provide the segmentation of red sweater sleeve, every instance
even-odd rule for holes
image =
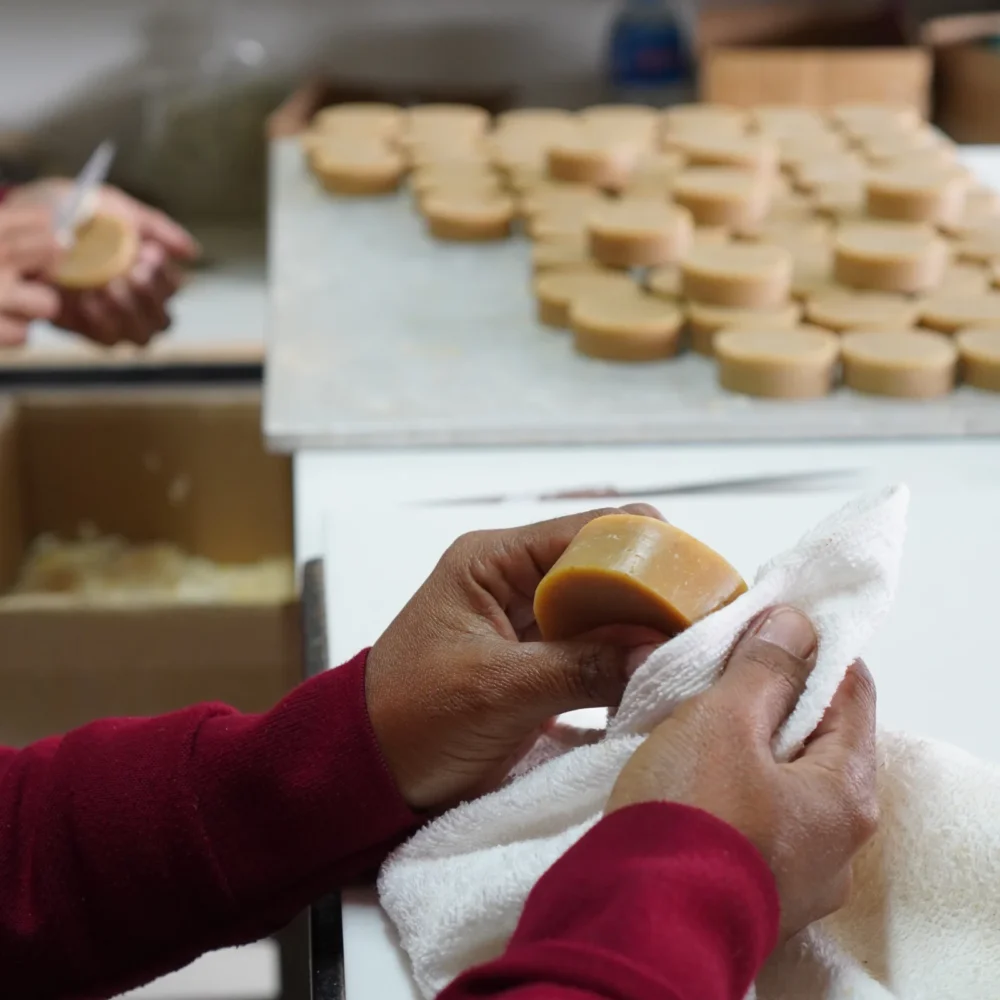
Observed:
[[[677,804],[653,803],[628,808],[605,818],[546,873],[532,892],[506,953],[497,961],[464,974],[438,1000],[471,1000],[478,997],[517,1000],[742,1000],[778,936],[779,905],[772,875],[754,846],[734,829],[706,813]]]
[[[253,941],[279,928],[317,896],[372,869],[416,820],[398,793],[382,759],[368,719],[364,691],[364,655],[302,685],[268,713],[249,716],[220,705],[201,706],[159,718],[103,721],[19,751],[0,751],[0,980],[3,994],[29,1000],[115,994],[187,963],[208,949]]]

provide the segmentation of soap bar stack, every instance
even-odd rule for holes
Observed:
[[[302,141],[308,164],[321,184],[335,195],[385,194],[407,183],[431,236],[448,241],[493,241],[523,230],[531,242],[532,280],[541,324],[570,330],[578,353],[615,361],[656,361],[677,355],[688,333],[694,351],[714,359],[723,388],[753,395],[801,398],[825,394],[841,380],[859,392],[932,398],[951,391],[961,366],[968,384],[997,391],[1000,386],[1000,195],[976,185],[956,157],[954,146],[907,107],[876,104],[842,105],[826,111],[792,106],[731,107],[693,103],[661,111],[636,105],[601,105],[578,110],[519,108],[492,119],[481,107],[437,104],[405,109],[383,104],[346,104],[320,110]]]

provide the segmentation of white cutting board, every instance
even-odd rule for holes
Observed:
[[[1000,732],[995,709],[1000,700],[1000,659],[996,647],[1000,554],[1000,488],[973,492],[924,488],[913,497],[901,586],[893,614],[865,655],[878,684],[880,724],[950,741],[980,755],[1000,761]],[[593,503],[557,503],[424,508],[378,506],[331,509],[327,514],[325,559],[331,664],[342,662],[375,639],[429,573],[448,544],[466,530],[514,525],[586,508]],[[671,521],[715,547],[750,578],[760,562],[795,542],[802,533],[850,497],[843,494],[819,493],[803,495],[662,498],[658,505]],[[368,890],[356,890],[344,896],[344,933],[347,1000],[407,1000],[417,996],[389,925]]]

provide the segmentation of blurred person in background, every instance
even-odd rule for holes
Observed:
[[[140,249],[130,274],[96,290],[72,291],[59,288],[49,279],[61,252],[55,236],[54,214],[62,199],[69,195],[72,181],[60,179],[45,179],[0,192],[0,348],[25,344],[31,322],[45,320],[108,347],[121,341],[144,345],[171,325],[167,305],[181,284],[181,266],[197,257],[199,250],[193,236],[168,217],[108,185],[98,192],[94,210],[126,217],[139,233]]]

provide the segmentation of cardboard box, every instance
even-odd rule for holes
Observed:
[[[32,395],[0,401],[0,593],[12,584],[32,539],[46,531],[74,539],[83,523],[137,542],[168,540],[193,553],[221,562],[249,562],[292,553],[292,496],[290,459],[265,454],[261,440],[258,390],[187,391]],[[0,745],[21,745],[104,716],[157,714],[206,700],[218,700],[252,711],[267,709],[301,677],[299,607],[295,599],[283,604],[96,606],[66,596],[0,607]],[[183,497],[170,487],[180,476],[188,483]]]
[[[936,18],[926,22],[921,31],[922,40],[933,50],[935,62],[936,120],[940,127],[957,142],[976,144],[1000,143],[1000,50],[984,44],[983,39],[1000,36],[1000,13],[982,13]]]
[[[926,116],[930,109],[931,57],[922,47],[906,44],[903,28],[890,17],[870,14],[870,5],[791,3],[707,11],[699,21],[699,94],[702,100],[744,106],[762,103],[791,103],[819,107],[854,101],[884,101],[912,105]]]

